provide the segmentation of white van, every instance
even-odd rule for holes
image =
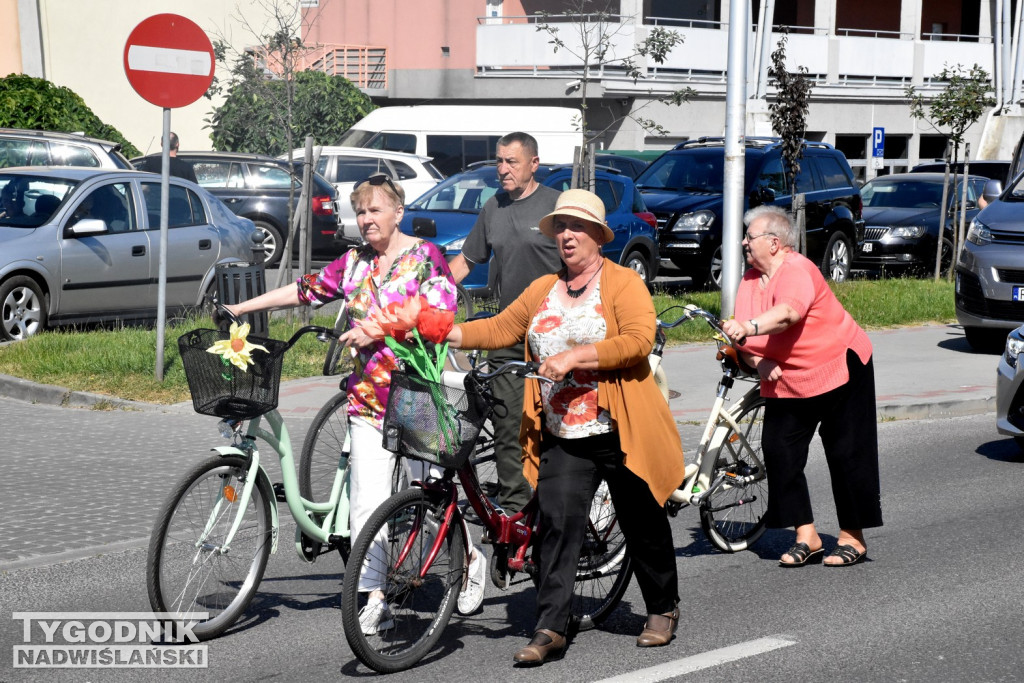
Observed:
[[[458,173],[474,162],[493,159],[497,141],[501,136],[517,131],[529,133],[538,140],[540,161],[544,163],[572,163],[575,146],[580,145],[579,112],[573,108],[530,106],[439,105],[417,105],[413,106],[391,106],[376,109],[352,126],[341,138],[339,145],[398,151],[430,157],[435,167],[446,175]]]

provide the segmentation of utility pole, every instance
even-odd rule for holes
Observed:
[[[745,176],[745,137],[747,85],[747,41],[749,29],[748,2],[733,0],[730,4],[727,77],[723,209],[723,243],[722,248],[723,262],[721,296],[721,314],[723,318],[730,317],[734,311],[736,292],[739,284],[743,258],[741,245]]]

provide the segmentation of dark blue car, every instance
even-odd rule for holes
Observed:
[[[451,258],[459,252],[486,201],[500,189],[494,162],[482,162],[471,166],[467,171],[450,177],[407,206],[400,228],[405,233],[418,236],[435,243]],[[603,246],[605,256],[636,271],[649,285],[657,275],[659,258],[655,216],[647,211],[642,198],[630,178],[613,171],[599,169],[596,173],[596,193],[604,201],[607,222],[616,236],[612,242]],[[572,170],[569,166],[541,165],[536,174],[537,181],[562,192],[570,187]],[[482,264],[473,269],[461,284],[482,297],[490,294],[489,264]]]

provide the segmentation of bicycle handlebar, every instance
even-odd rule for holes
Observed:
[[[681,306],[673,306],[661,312],[658,317],[657,324],[659,331],[676,327],[682,323],[695,318],[701,318],[705,320],[712,329],[726,341],[729,345],[733,346],[738,345],[742,346],[744,342],[734,342],[724,331],[721,326],[721,319],[712,313],[700,308],[693,304],[687,304],[682,306],[683,312],[678,318],[671,322],[664,322],[661,318],[667,313],[679,308]]]
[[[494,371],[489,372],[485,372],[481,369],[473,369],[471,373],[475,379],[484,381],[492,379],[497,376],[504,373],[509,372],[523,378],[531,378],[549,382],[554,382],[550,378],[544,377],[537,374],[541,363],[530,361],[521,361],[511,360],[504,363]]]
[[[332,338],[336,340],[339,338],[339,334],[332,329],[314,325],[309,325],[303,327],[296,331],[286,343],[279,353],[283,354],[294,346],[300,338],[306,334],[316,332],[318,341],[325,342]],[[243,321],[229,310],[222,304],[214,302],[215,306],[214,322],[220,330],[224,328],[224,320],[240,325]]]

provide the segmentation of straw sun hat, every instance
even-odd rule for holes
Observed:
[[[598,243],[603,244],[610,242],[614,239],[614,234],[605,221],[605,208],[602,200],[595,194],[586,190],[578,189],[570,189],[561,193],[556,202],[555,210],[541,219],[539,223],[539,230],[548,237],[554,238],[555,234],[554,225],[554,218],[559,215],[577,217],[600,227],[603,239]]]

